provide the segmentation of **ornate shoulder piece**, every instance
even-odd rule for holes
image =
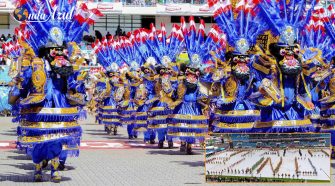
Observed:
[[[224,86],[222,91],[224,91],[224,95],[223,100],[225,103],[230,103],[236,100],[236,93],[238,89],[238,84],[236,80],[232,77],[229,77]]]
[[[180,100],[182,100],[186,92],[186,85],[185,87],[184,83],[180,83],[178,86],[177,93],[179,101]]]
[[[45,95],[44,90],[46,82],[46,75],[44,67],[44,62],[39,58],[34,58],[32,62],[32,68],[33,72],[32,75],[32,80],[33,86],[31,91],[28,97],[24,99],[20,102],[22,106],[23,105],[27,105],[36,104],[40,103],[45,100]]]

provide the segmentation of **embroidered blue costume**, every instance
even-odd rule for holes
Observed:
[[[220,87],[222,96],[216,102],[218,110],[215,114],[215,120],[213,124],[214,128],[214,132],[252,132],[254,125],[260,118],[260,110],[251,101],[249,97],[252,93],[256,91],[258,79],[257,72],[253,67],[255,58],[254,55],[250,55],[250,47],[256,43],[257,36],[263,32],[266,27],[260,21],[254,1],[245,1],[243,0],[238,2],[234,11],[229,1],[225,4],[216,9],[214,18],[218,25],[227,35],[228,42],[231,47],[234,47],[234,52],[230,53],[225,56],[227,62],[225,71],[230,73],[224,80],[222,78]],[[234,19],[234,12],[237,14],[236,19]]]
[[[261,110],[261,122],[257,123],[256,128],[261,129],[258,131],[269,132],[309,132],[315,130],[309,118],[305,117],[306,110],[312,111],[314,108],[308,88],[306,85],[306,76],[303,72],[302,59],[300,55],[300,47],[295,42],[297,41],[299,32],[306,24],[309,18],[316,1],[312,1],[311,6],[306,6],[307,2],[302,0],[286,2],[285,0],[278,1],[274,0],[270,0],[257,4],[265,24],[268,24],[270,29],[275,36],[280,35],[280,39],[278,43],[274,43],[270,44],[269,50],[273,58],[261,54],[260,57],[268,60],[261,60],[262,64],[266,66],[271,70],[266,77],[264,77],[260,86],[260,91],[265,97],[258,99],[258,104],[264,107]]]
[[[23,33],[19,40],[20,44],[24,49],[22,56],[18,61],[21,67],[15,79],[16,85],[10,95],[10,99],[12,104],[19,107],[19,113],[14,120],[20,122],[18,129],[18,147],[26,149],[28,154],[30,154],[35,165],[35,172],[34,177],[35,181],[42,181],[42,170],[43,162],[51,161],[51,177],[52,181],[59,182],[61,178],[58,171],[60,164],[60,159],[64,161],[67,156],[79,156],[79,147],[81,135],[81,128],[77,121],[79,117],[79,111],[77,106],[85,104],[85,98],[82,86],[74,72],[73,64],[68,60],[67,51],[67,43],[72,42],[79,43],[82,38],[83,34],[88,28],[89,24],[92,20],[82,20],[78,19],[78,12],[73,12],[71,21],[61,20],[52,20],[45,22],[23,22],[18,30]],[[19,5],[32,12],[36,9],[41,9],[45,12],[51,12],[53,7],[49,1],[43,1],[37,2],[33,0],[28,0]],[[56,4],[59,11],[70,12],[76,8],[77,1],[65,1],[59,0]],[[75,78],[77,82],[72,82],[70,78]],[[90,12],[90,17],[97,12]]]
[[[97,40],[94,46],[97,56],[98,63],[102,65],[106,71],[106,78],[98,84],[102,88],[104,88],[104,91],[100,93],[100,98],[104,100],[101,101],[101,106],[99,109],[100,114],[99,117],[100,123],[105,125],[105,128],[108,134],[114,133],[115,136],[117,132],[117,127],[122,125],[119,104],[120,100],[121,102],[124,91],[124,86],[121,82],[121,78],[120,67],[122,62],[120,56],[113,45],[115,41],[111,38],[108,42],[105,38],[101,42]]]
[[[178,68],[175,63],[177,53],[179,53],[183,38],[181,34],[178,33],[174,30],[172,30],[169,43],[166,42],[167,37],[166,34],[165,27],[162,23],[162,30],[156,30],[152,24],[152,35],[150,39],[153,43],[150,48],[153,52],[158,62],[156,69],[158,76],[155,82],[155,97],[152,106],[148,111],[148,128],[156,132],[157,132],[158,141],[158,147],[163,149],[163,144],[165,140],[167,133],[167,121],[168,115],[172,113],[175,106],[174,101],[178,84],[177,78],[178,72]],[[173,148],[173,143],[171,139],[168,143],[169,148]]]

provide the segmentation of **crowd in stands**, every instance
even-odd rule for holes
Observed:
[[[91,2],[123,2],[121,3],[125,6],[155,6],[158,4],[177,4],[184,3],[197,4],[201,5],[203,4],[207,4],[207,0],[88,0]]]

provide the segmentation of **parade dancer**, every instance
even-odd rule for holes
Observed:
[[[312,103],[314,104],[314,108],[312,111],[308,111],[304,114],[310,118],[315,127],[318,132],[321,126],[321,115],[320,111],[321,105],[319,100],[322,98],[326,90],[326,86],[329,81],[331,77],[332,72],[330,66],[331,59],[335,54],[335,50],[331,48],[331,38],[325,33],[325,29],[322,18],[323,15],[320,15],[319,12],[324,12],[323,8],[319,9],[315,9],[313,13],[311,19],[306,27],[306,29],[302,30],[300,40],[301,38],[301,52],[303,63],[303,65],[308,66],[308,70],[305,70],[304,73],[307,76],[306,81],[308,87],[310,91]]]
[[[122,126],[120,112],[119,103],[122,99],[125,90],[124,85],[121,81],[121,75],[120,68],[122,63],[120,55],[116,51],[115,47],[113,45],[115,41],[111,37],[107,43],[105,37],[101,43],[98,39],[93,46],[97,56],[98,63],[102,65],[106,71],[106,75],[105,82],[100,82],[101,86],[97,85],[104,89],[103,93],[102,91],[99,96],[101,96],[103,100],[101,104],[102,104],[99,111],[101,112],[99,119],[102,122],[100,123],[105,125],[105,129],[108,134],[112,134],[117,135],[117,126]]]
[[[157,78],[155,68],[157,61],[153,53],[150,49],[149,45],[154,43],[150,43],[149,36],[149,31],[142,29],[138,29],[133,32],[135,44],[136,48],[140,54],[142,61],[145,61],[141,67],[141,76],[142,82],[139,88],[142,95],[146,95],[145,97],[141,96],[140,97],[145,98],[140,100],[144,102],[136,111],[136,116],[133,131],[136,133],[143,132],[144,136],[144,141],[153,144],[155,143],[156,133],[152,130],[147,128],[148,111],[152,106],[153,102],[156,101],[155,94],[156,96],[155,87],[155,82]]]
[[[88,12],[89,18],[84,21],[78,19],[80,15],[79,12],[74,12],[71,16],[67,16],[70,20],[56,20],[48,22],[25,22],[20,25],[19,32],[24,34],[19,35],[19,41],[24,50],[23,57],[19,60],[21,67],[15,81],[16,87],[10,94],[12,103],[19,107],[19,114],[14,120],[20,122],[18,129],[18,147],[24,148],[31,157],[35,165],[34,181],[42,181],[42,172],[43,162],[51,161],[51,180],[55,182],[61,181],[61,177],[59,173],[60,157],[62,153],[67,154],[63,156],[78,156],[81,133],[81,128],[77,121],[79,114],[78,107],[70,105],[70,100],[67,98],[69,77],[73,75],[73,69],[72,65],[67,58],[67,43],[71,42],[75,42],[79,43],[82,38],[84,32],[89,25],[95,21],[91,18],[99,11]],[[34,12],[35,8],[48,12],[56,5],[59,11],[69,12],[76,9],[77,1],[59,1],[55,4],[51,5],[49,1],[42,1],[38,3],[34,1],[20,1],[18,6],[26,8],[29,12]],[[74,104],[81,104],[77,102]]]
[[[79,69],[80,65],[83,63],[84,59],[81,54],[79,48],[75,42],[70,42],[69,44],[68,42],[69,61],[71,64],[73,69],[73,73],[68,77],[67,82],[67,89],[66,98],[68,99],[69,103],[72,107],[77,107],[79,116],[77,120],[82,120],[86,119],[86,112],[83,107],[86,105],[87,101],[85,82],[85,80],[87,76],[87,72],[83,71]],[[59,158],[59,170],[64,170],[65,168],[65,163],[67,158],[68,152],[69,151],[65,148],[64,148]]]
[[[257,14],[256,3],[258,2],[250,1],[246,1],[242,0],[237,2],[235,9],[233,9],[230,1],[226,1],[224,5],[216,7],[214,19],[223,32],[227,34],[227,39],[230,46],[234,47],[234,51],[225,56],[228,66],[223,71],[230,72],[227,78],[220,81],[223,83],[220,85],[221,93],[221,99],[217,100],[216,104],[218,108],[214,117],[214,132],[252,132],[254,125],[260,118],[260,110],[251,101],[249,97],[252,93],[257,91],[257,86],[255,85],[259,80],[255,73],[257,73],[253,66],[255,58],[250,52],[251,46],[255,45],[258,35],[262,33],[266,28],[259,20],[259,15]],[[234,19],[234,13],[238,14]]]
[[[307,1],[299,0],[288,2],[284,0],[277,1],[273,0],[269,1],[262,1],[258,6],[264,24],[268,24],[270,29],[275,36],[279,36],[279,42],[270,44],[269,49],[272,56],[275,60],[270,60],[266,55],[259,55],[269,63],[268,67],[270,70],[268,78],[263,78],[260,88],[261,94],[268,98],[259,100],[258,105],[264,106],[261,110],[261,122],[257,123],[256,128],[263,132],[310,132],[315,130],[310,120],[305,117],[306,110],[310,111],[314,109],[314,105],[311,101],[311,95],[306,84],[305,76],[303,72],[302,60],[300,56],[300,46],[295,43],[298,39],[299,32],[306,24],[309,18],[316,1],[312,1],[311,6],[306,6]]]
[[[137,138],[137,132],[133,131],[134,125],[136,122],[136,111],[138,107],[144,104],[143,100],[145,96],[142,91],[144,86],[141,79],[140,74],[140,68],[142,64],[142,60],[140,54],[135,47],[135,43],[132,33],[129,33],[132,37],[129,39],[125,37],[120,37],[119,39],[118,50],[117,50],[120,55],[122,59],[129,67],[129,71],[124,73],[127,79],[128,83],[127,89],[129,89],[130,93],[129,97],[125,104],[121,108],[121,112],[120,110],[122,116],[121,120],[122,124],[127,126],[127,131],[129,139]]]
[[[319,11],[319,17],[323,23],[326,32],[328,36],[331,40],[331,44],[328,45],[328,50],[322,52],[328,54],[328,59],[331,58],[330,63],[329,69],[331,72],[330,80],[326,84],[326,90],[323,94],[323,98],[319,100],[321,107],[321,123],[322,127],[320,132],[324,132],[331,133],[332,158],[335,158],[335,122],[334,117],[335,109],[334,105],[335,101],[335,75],[334,77],[335,69],[334,71],[335,57],[334,47],[335,37],[335,25],[334,27],[335,19],[335,8],[331,5],[327,8],[329,14],[324,10]]]
[[[187,29],[183,17],[181,20],[182,25],[181,26],[184,37],[184,40],[189,59],[189,64],[183,64],[180,68],[181,74],[183,78],[181,78],[177,89],[177,98],[175,103],[176,107],[173,111],[173,114],[169,116],[168,135],[168,140],[175,139],[181,139],[181,144],[180,151],[188,154],[192,154],[192,144],[198,142],[203,143],[208,130],[208,116],[204,115],[208,112],[208,107],[205,100],[206,100],[208,95],[204,94],[200,91],[200,85],[199,81],[201,74],[210,64],[206,63],[210,61],[211,57],[208,49],[209,47],[208,43],[204,41],[204,30],[200,28],[198,33],[196,33],[195,23],[192,17],[190,19],[190,28]]]
[[[179,34],[176,29],[172,29],[171,35],[167,38],[171,38],[168,44],[166,40],[167,39],[165,27],[162,23],[161,30],[157,30],[152,23],[151,28],[151,32],[150,39],[154,45],[150,45],[150,48],[153,52],[158,62],[156,66],[156,70],[158,75],[154,88],[156,93],[155,96],[156,100],[153,102],[152,106],[148,111],[148,128],[156,132],[157,132],[158,142],[158,147],[163,149],[164,142],[166,138],[167,132],[167,121],[168,115],[172,113],[175,106],[174,102],[177,89],[178,85],[177,74],[178,76],[178,68],[175,62],[176,60],[176,56],[179,52],[182,44],[183,36],[180,32]],[[171,139],[168,143],[168,147],[171,148],[173,147],[173,143]]]

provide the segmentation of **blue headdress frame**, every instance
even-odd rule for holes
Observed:
[[[108,42],[104,37],[101,43],[99,40],[96,41],[94,45],[95,51],[97,55],[97,59],[98,63],[102,65],[106,71],[111,72],[118,72],[121,65],[122,65],[123,61],[118,51],[117,52],[118,49],[116,44],[113,38],[109,38]]]
[[[317,2],[316,0],[311,0],[310,5],[311,6],[307,6],[308,2],[305,0],[291,0],[288,4],[286,0],[263,0],[262,3],[259,3],[258,6],[260,10],[260,14],[264,21],[262,22],[268,24],[273,35],[275,36],[280,35],[280,43],[286,45],[293,46],[295,42],[299,39],[300,30],[304,27],[310,18],[311,17],[311,13],[313,9]]]
[[[26,36],[24,39],[33,49],[35,53],[38,53],[39,48],[43,46],[50,45],[51,42],[53,46],[61,46],[65,43],[72,42],[80,43],[84,32],[89,30],[89,26],[93,13],[89,18],[84,21],[77,19],[79,14],[76,7],[77,3],[77,0],[54,0],[52,3],[48,0],[43,0],[39,1],[35,0],[27,0],[17,6],[24,8],[30,13],[35,12],[40,10],[50,16],[56,10],[63,13],[67,13],[73,16],[68,20],[57,20],[57,14],[55,19],[50,18],[46,21],[22,21],[20,28],[24,28],[29,37]]]
[[[214,15],[214,19],[220,28],[223,32],[227,33],[227,38],[230,46],[235,47],[235,53],[245,55],[252,45],[256,43],[257,36],[263,32],[266,28],[266,24],[259,22],[261,21],[259,17],[257,5],[259,2],[255,0],[241,0],[236,6],[235,11],[238,17],[234,18],[234,11],[231,4],[230,0],[226,0],[225,2],[218,7],[215,11]]]

